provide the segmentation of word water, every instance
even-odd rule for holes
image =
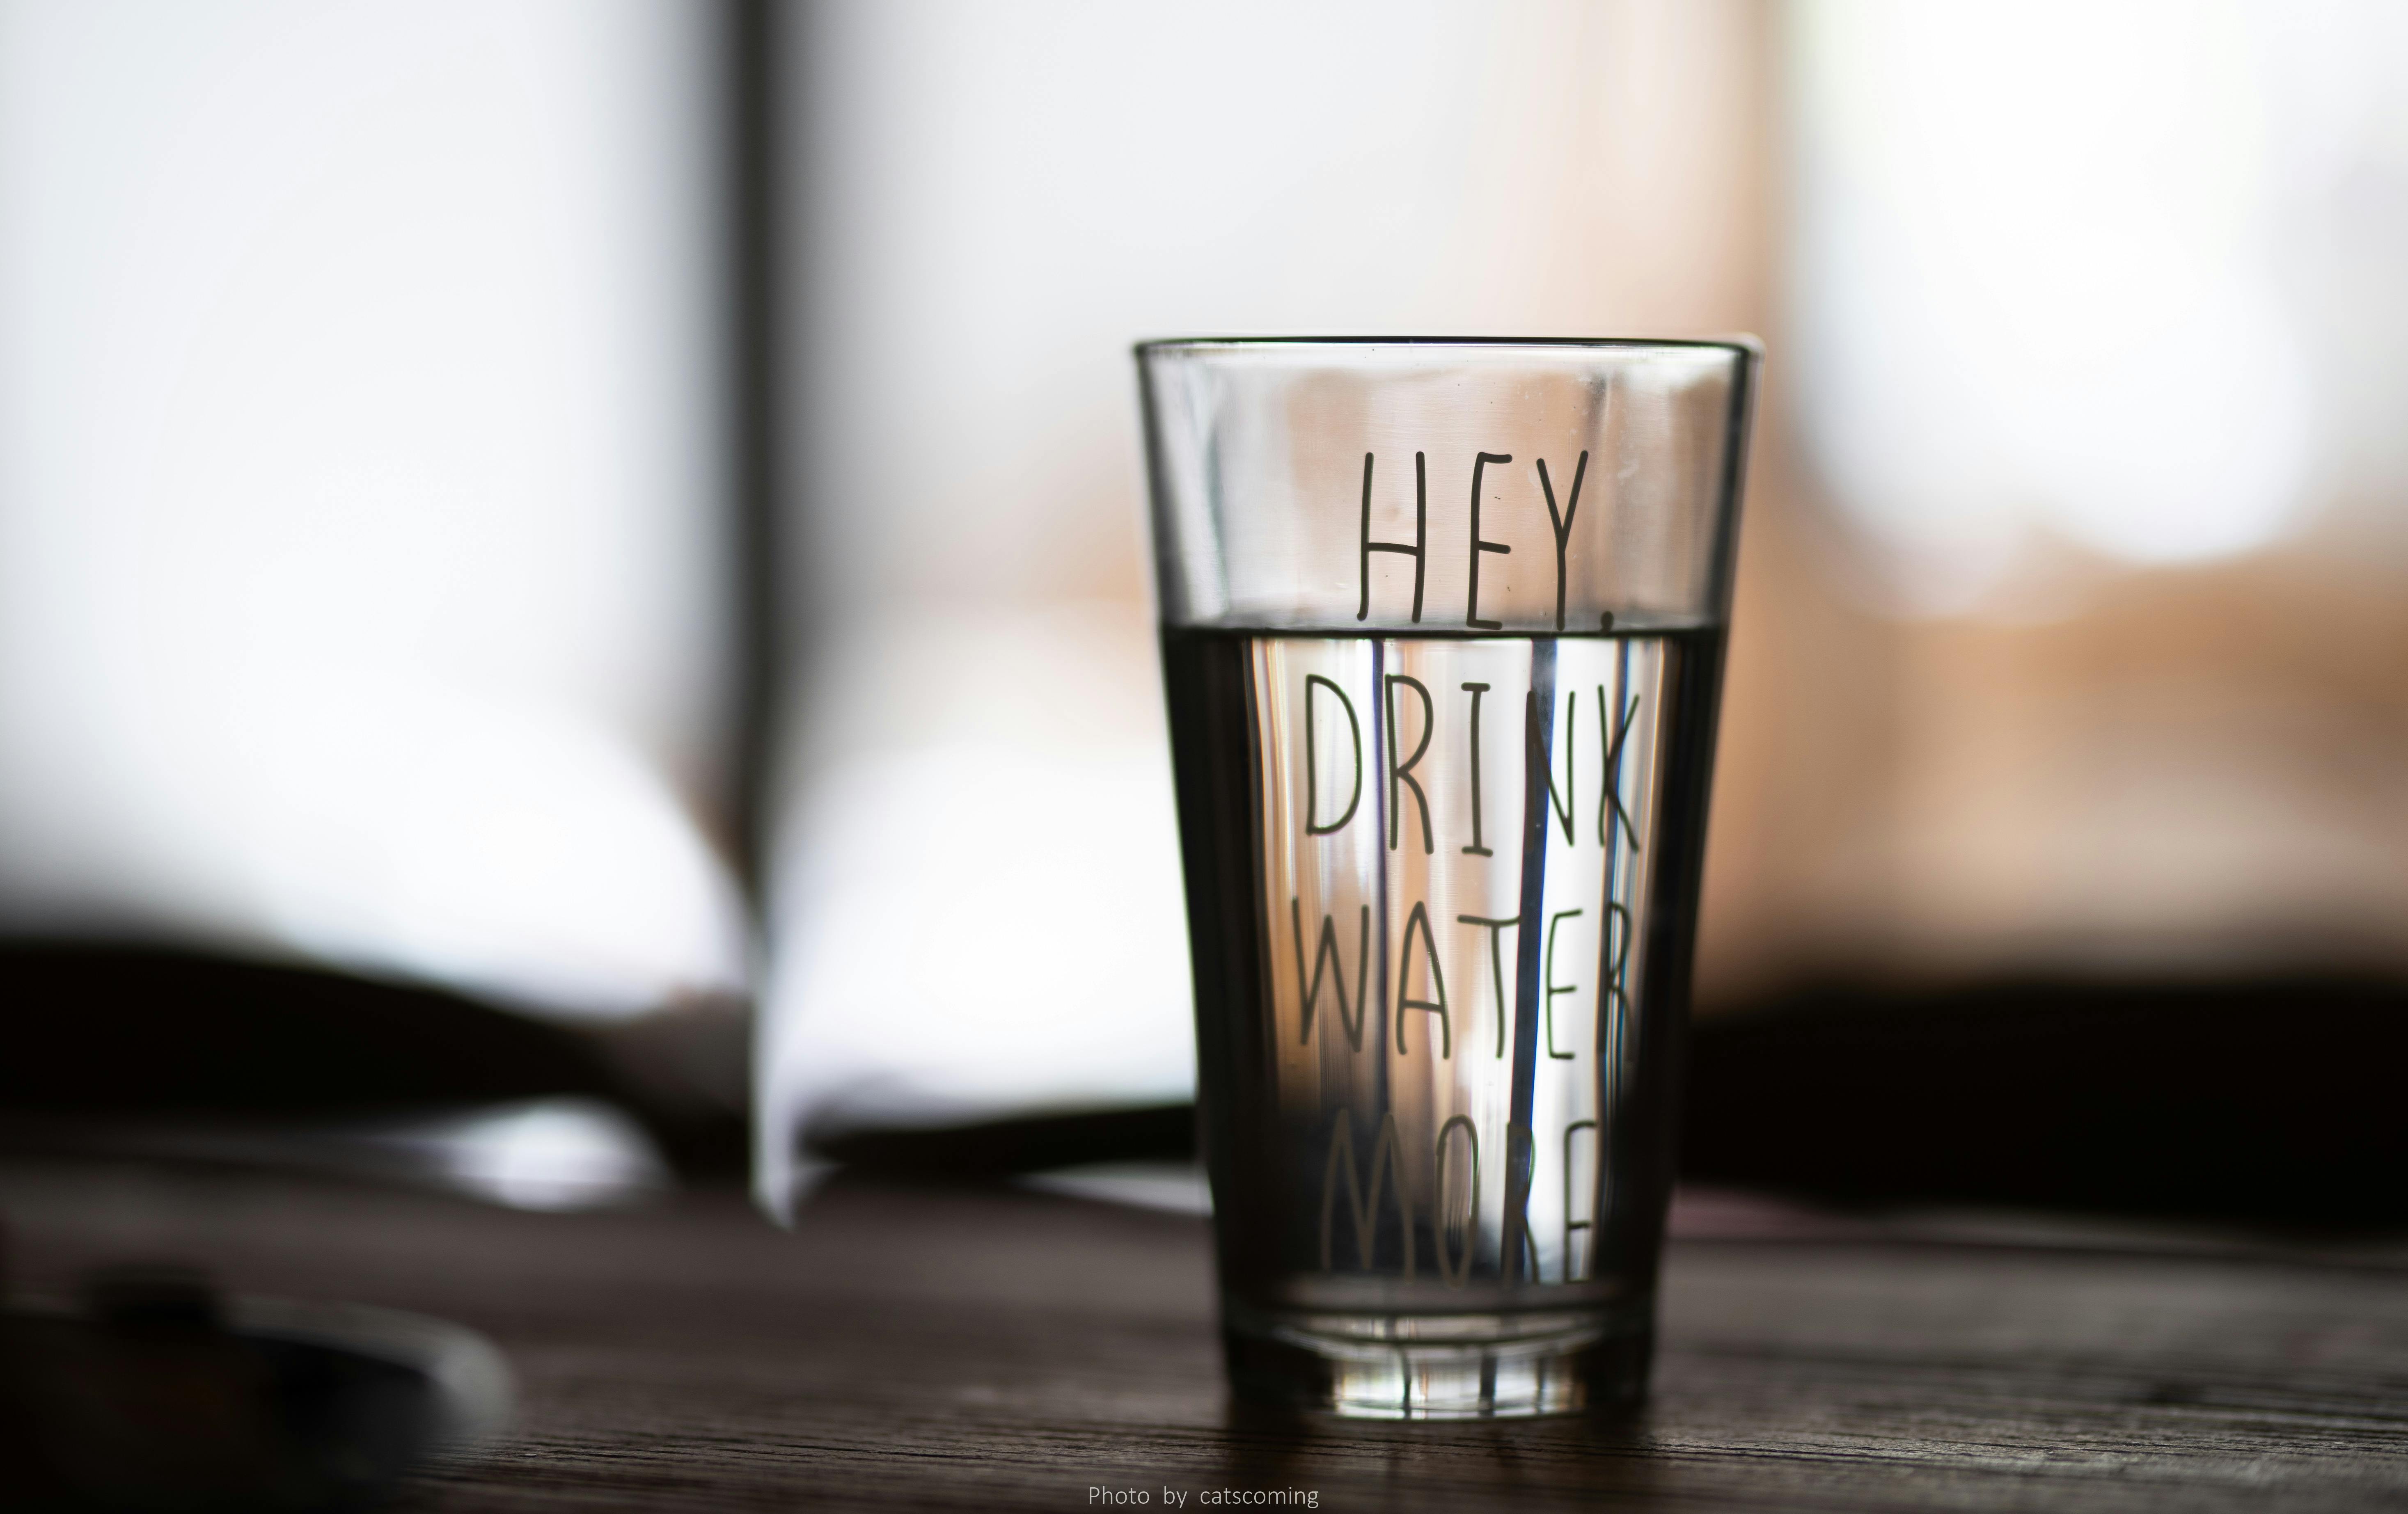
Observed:
[[[1168,630],[1165,638],[1197,975],[1206,1148],[1215,1184],[1224,1284],[1234,1301],[1268,1311],[1529,1307],[1533,1288],[1559,1298],[1628,1296],[1650,1284],[1666,1159],[1660,1100],[1672,1020],[1684,1008],[1686,916],[1695,907],[1720,634],[1397,638]]]

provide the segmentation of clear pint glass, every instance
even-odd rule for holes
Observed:
[[[1202,1144],[1211,1184],[1226,1363],[1240,1395],[1365,1417],[1472,1418],[1576,1411],[1636,1398],[1646,1378],[1756,349],[1746,343],[1614,341],[1216,340],[1148,343],[1138,348],[1196,993]]]

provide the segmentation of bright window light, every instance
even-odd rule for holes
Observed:
[[[2386,148],[2381,78],[2363,60],[2401,40],[2380,7],[2157,3],[1928,6],[1899,0],[1815,0],[1795,14],[1794,394],[1826,480],[1841,507],[1892,553],[1908,602],[1939,610],[1974,604],[2042,535],[2128,564],[2180,564],[2243,553],[2275,541],[2309,517],[2347,448],[2325,412],[2332,362],[2300,272],[2335,221],[2316,193]]]

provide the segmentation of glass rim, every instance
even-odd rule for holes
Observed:
[[[1587,337],[1512,337],[1449,336],[1268,336],[1150,338],[1133,343],[1132,352],[1139,357],[1182,352],[1206,353],[1256,350],[1401,348],[1470,349],[1537,353],[1552,350],[1652,349],[1681,350],[1711,350],[1729,352],[1758,362],[1764,357],[1764,343],[1753,333],[1700,337],[1591,336]]]

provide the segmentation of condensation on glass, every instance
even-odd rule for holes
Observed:
[[[1241,1393],[1355,1414],[1414,1418],[1561,1412],[1627,1400],[1643,1390],[1670,1155],[1670,1086],[1683,1019],[1755,349],[1745,344],[1230,341],[1142,346],[1156,550],[1196,980],[1202,1111],[1231,1374]]]

